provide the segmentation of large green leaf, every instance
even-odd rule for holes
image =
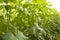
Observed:
[[[27,40],[29,38],[25,36],[21,31],[17,31],[16,34],[11,33],[13,32],[8,32],[3,36],[3,40]]]

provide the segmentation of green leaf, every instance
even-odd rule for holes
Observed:
[[[7,32],[3,37],[3,40],[27,40],[28,39],[22,32],[18,31],[15,35],[11,32]]]
[[[3,40],[19,40],[12,34],[14,33],[8,32],[3,36]]]
[[[27,40],[29,38],[27,37],[20,31],[19,30],[16,34],[16,36],[18,39],[19,40]]]

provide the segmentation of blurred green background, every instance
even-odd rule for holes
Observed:
[[[51,8],[52,4],[50,2],[46,2],[46,0],[0,0],[0,40],[60,40],[60,14],[55,8]]]

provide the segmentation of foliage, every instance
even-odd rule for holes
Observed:
[[[60,39],[59,36],[60,38],[60,15],[58,11],[57,13],[57,10],[53,8],[49,8],[51,7],[51,5],[48,1],[47,3],[46,0],[0,0],[0,40],[55,40],[53,39],[58,40]]]

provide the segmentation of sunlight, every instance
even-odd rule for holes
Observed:
[[[60,0],[50,0],[53,5],[54,9],[55,7],[60,13]]]

